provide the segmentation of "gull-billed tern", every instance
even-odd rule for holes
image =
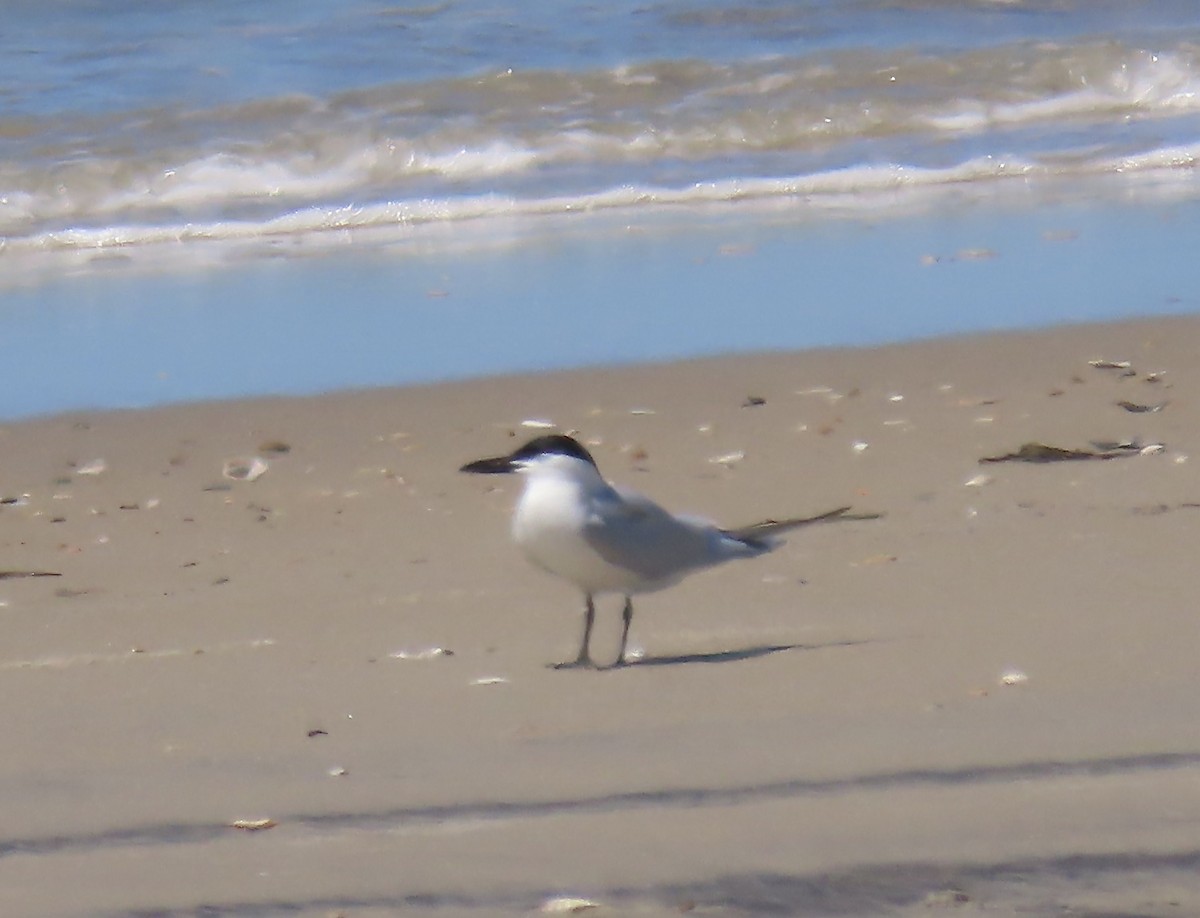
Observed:
[[[722,529],[702,519],[674,515],[640,494],[612,485],[602,477],[590,452],[576,440],[563,434],[537,437],[508,455],[469,462],[460,471],[481,474],[519,473],[525,477],[524,491],[517,504],[512,521],[512,536],[533,564],[575,584],[585,596],[584,630],[577,658],[561,667],[595,667],[588,649],[594,618],[594,596],[607,592],[624,595],[623,628],[616,666],[623,666],[633,612],[631,595],[660,590],[677,583],[690,573],[733,559],[757,557],[783,544],[773,536],[796,526],[847,516],[848,506],[815,517],[766,521],[736,529]]]

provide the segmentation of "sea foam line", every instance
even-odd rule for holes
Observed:
[[[1039,163],[1022,159],[985,156],[942,169],[897,165],[847,167],[814,174],[775,178],[729,178],[675,188],[649,185],[626,185],[585,194],[524,198],[495,194],[308,207],[259,221],[224,220],[162,224],[135,224],[50,231],[24,238],[9,238],[0,243],[0,253],[124,248],[166,243],[263,240],[384,227],[404,227],[495,218],[518,218],[778,198],[804,198],[806,205],[853,208],[911,204],[904,195],[968,185],[984,188],[1014,178],[1049,180],[1106,176],[1122,177],[1184,171],[1189,179],[1200,158],[1200,143],[1164,148],[1140,154],[1074,162]],[[1178,194],[1199,194],[1191,181],[1179,184]]]

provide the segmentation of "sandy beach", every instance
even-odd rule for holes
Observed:
[[[505,915],[594,903],[593,915],[956,914],[1186,915],[1200,913],[1200,728],[1195,523],[1200,510],[1200,318],[1175,318],[948,339],[870,349],[752,355],[296,398],[236,401],[34,419],[0,426],[0,602],[4,815],[0,838],[0,912],[7,915]],[[632,637],[640,662],[616,671],[554,671],[578,642],[581,601],[571,588],[528,567],[507,537],[517,481],[459,475],[462,462],[504,452],[545,428],[579,432],[608,476],[666,504],[732,525],[849,505],[882,518],[809,527],[768,557],[726,566],[639,601]],[[616,652],[620,600],[602,600],[593,647],[601,660]],[[226,478],[225,462],[258,456],[268,467],[255,481]]]

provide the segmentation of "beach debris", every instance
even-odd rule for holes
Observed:
[[[657,414],[656,410],[654,409],[642,407],[638,407],[629,409],[629,414],[633,416],[652,416]]]
[[[348,775],[349,771],[345,767],[339,766],[333,766],[327,770],[327,775],[331,777],[343,777]]]
[[[760,396],[752,395],[746,397],[742,404],[742,408],[751,407],[758,407],[766,404],[766,399]]]
[[[1155,413],[1164,409],[1170,402],[1164,401],[1154,404],[1141,404],[1135,403],[1125,400],[1121,400],[1114,403],[1118,406],[1131,413]]]
[[[269,466],[266,460],[258,456],[236,457],[225,461],[222,470],[222,475],[227,479],[242,481],[255,481],[268,471]]]
[[[76,467],[75,472],[76,475],[90,476],[97,476],[105,472],[108,468],[106,461],[102,458],[96,458]]]
[[[557,896],[546,900],[539,906],[539,911],[545,914],[574,914],[601,907],[598,902],[585,898],[570,896]]]
[[[0,498],[0,506],[12,506],[16,507],[27,506],[29,503],[31,495],[27,493],[17,497],[12,497]]]
[[[262,818],[258,819],[236,819],[227,824],[229,827],[245,831],[260,831],[273,828],[278,824],[275,820],[268,818]]]
[[[1029,442],[1022,445],[1016,452],[981,458],[979,463],[996,463],[1012,461],[1035,463],[1044,463],[1089,460],[1106,460],[1141,454],[1145,456],[1152,447],[1158,447],[1153,451],[1161,451],[1164,447],[1160,444],[1142,447],[1134,443],[1093,443],[1095,450],[1073,449],[1053,446],[1038,442]]]
[[[506,677],[498,676],[489,676],[485,677],[480,677],[470,680],[468,684],[471,686],[486,686],[508,684],[511,680]]]
[[[627,446],[624,451],[627,451],[628,456],[632,463],[639,465],[645,462],[649,457],[649,453],[644,447],[638,446]]]
[[[888,564],[896,562],[899,556],[883,553],[869,556],[858,561],[849,562],[852,567],[865,566],[871,566],[881,564]]]
[[[1103,451],[1124,451],[1132,453],[1141,450],[1143,445],[1139,440],[1091,440],[1090,443],[1095,449]]]
[[[1163,370],[1158,371],[1148,371],[1143,378],[1143,381],[1147,383],[1157,384],[1163,381],[1163,377],[1167,371]]]
[[[927,908],[951,908],[966,904],[972,900],[966,892],[953,887],[945,889],[932,891],[925,896],[923,903]]]
[[[268,440],[258,446],[258,452],[273,455],[284,455],[290,452],[292,448],[290,444],[280,440]]]
[[[999,679],[1000,685],[1011,686],[1022,685],[1028,683],[1028,675],[1024,672],[1018,669],[1010,669],[1003,672]]]
[[[964,487],[982,487],[992,483],[994,480],[993,476],[981,473],[970,478],[964,482]]]
[[[309,738],[314,738],[320,736],[325,736],[329,735],[327,730],[317,728],[308,730],[306,736]]]
[[[1088,364],[1094,368],[1105,370],[1119,371],[1118,375],[1122,378],[1132,377],[1137,375],[1137,371],[1133,367],[1131,362],[1127,360],[1114,360],[1099,358],[1097,359],[1089,360]]]
[[[955,404],[960,407],[976,407],[991,406],[997,404],[1003,400],[1001,398],[992,396],[983,396],[981,397],[962,397],[957,400]]]
[[[545,419],[530,418],[521,421],[519,426],[530,429],[554,429],[557,425],[552,421]]]
[[[1154,443],[1142,447],[1138,452],[1139,455],[1145,456],[1154,455],[1163,452],[1165,449],[1165,445],[1160,443]]]
[[[709,458],[708,463],[729,467],[742,461],[745,459],[745,451],[739,450]]]
[[[9,570],[0,570],[0,580],[28,578],[49,577],[57,577],[62,576],[59,572],[40,571]]]
[[[868,442],[861,440],[852,442],[851,447],[854,452],[860,454],[866,451],[870,447]]]
[[[389,658],[400,660],[430,660],[454,655],[454,651],[438,646],[410,649],[403,649],[389,653]]]

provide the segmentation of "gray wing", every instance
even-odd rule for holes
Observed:
[[[611,488],[594,500],[584,531],[585,540],[607,563],[629,570],[650,581],[670,581],[692,570],[716,561],[711,548],[714,538],[721,535],[715,526],[702,521],[676,517],[649,499],[635,492]]]

